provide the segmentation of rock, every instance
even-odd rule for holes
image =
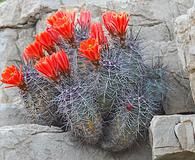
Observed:
[[[16,44],[19,50],[19,54],[21,55],[21,52],[22,54],[26,46],[33,42],[34,40],[34,33],[35,35],[34,30],[36,29],[32,28],[30,28],[26,29],[18,30],[18,38],[16,42]]]
[[[195,130],[195,115],[172,115],[170,116],[155,116],[151,122],[150,131],[150,136],[152,149],[153,157],[154,160],[170,160],[174,159],[181,160],[185,159],[190,160],[194,160],[195,154],[195,136],[194,138]]]
[[[178,17],[175,22],[176,24],[175,30],[176,36],[176,42],[178,49],[178,54],[181,61],[184,69],[187,69],[187,56],[189,48],[188,47],[189,39],[188,30],[189,28],[188,17],[187,15],[183,15],[179,17]]]
[[[10,103],[12,104],[0,104],[0,127],[10,125],[21,124],[28,123],[27,116],[27,114],[22,104],[20,103],[14,103],[16,104]]]
[[[80,6],[86,4],[90,4],[94,5],[95,4],[97,6],[106,7],[106,2],[109,2],[111,0],[97,0],[99,1],[95,0],[73,0],[69,1],[65,0],[62,0],[62,3],[66,6]]]
[[[181,145],[181,147],[182,149],[191,150],[195,144],[194,141],[194,132],[193,125],[191,121],[185,121],[183,122],[182,122],[176,125],[175,128],[175,132],[178,139]]]
[[[18,52],[16,46],[17,45],[13,45],[17,39],[17,31],[15,30],[10,29],[6,29],[4,30],[0,30],[0,60],[1,68],[0,66],[0,71],[1,73],[5,65],[7,65],[9,63],[13,63],[14,61],[18,61],[21,59],[18,56]]]
[[[192,95],[190,85],[189,86],[190,82],[187,74],[185,73],[181,71],[182,72],[174,73],[175,72],[170,73],[167,79],[169,89],[166,95],[166,98],[165,98],[163,107],[166,114],[185,113],[194,113],[195,111],[195,107],[194,102],[192,98]]]
[[[24,125],[6,126],[0,128],[0,159],[3,160],[44,160],[48,159],[53,160],[101,160],[113,160],[120,157],[121,160],[150,160],[151,158],[149,152],[145,153],[147,146],[145,149],[141,148],[135,153],[129,152],[118,154],[114,154],[112,155],[108,153],[92,147],[90,146],[81,146],[77,144],[70,141],[68,134],[63,132],[59,128],[53,127],[49,127],[32,124],[28,124]]]
[[[187,14],[181,16],[176,19],[175,23],[175,27],[176,41],[178,49],[178,53],[184,69],[189,73],[190,84],[192,92],[193,99],[195,100],[195,88],[194,90],[195,82],[195,72],[194,74],[195,66],[195,46],[194,48],[195,42],[195,22],[194,24],[195,18],[195,3],[194,6],[190,9],[188,10]]]
[[[48,18],[51,14],[52,16],[52,13],[47,13],[49,14],[42,15],[38,21],[37,21],[35,29],[36,30],[36,34],[37,34],[44,31],[46,27],[46,22],[47,16]]]
[[[7,0],[6,2],[1,5],[0,10],[0,28],[8,28],[6,27],[13,28],[21,28],[31,26],[36,22],[38,18],[39,20],[40,14],[44,14],[58,9],[60,6],[60,0],[16,0],[15,1],[11,0]]]

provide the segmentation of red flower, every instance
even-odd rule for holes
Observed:
[[[47,19],[47,23],[62,36],[64,40],[70,43],[73,43],[74,41],[74,30],[75,14],[76,16],[75,12],[65,12],[59,11],[55,13],[55,14],[51,16]]]
[[[67,18],[66,22],[65,22],[61,25],[58,27],[53,28],[61,35],[63,39],[69,43],[73,43],[74,41],[74,24],[68,19]]]
[[[49,17],[48,17],[46,22],[51,26],[57,26],[62,25],[65,21],[66,23],[66,18],[68,18],[71,22],[72,23],[74,24],[76,14],[75,12],[71,12],[57,11],[56,13]]]
[[[79,19],[77,19],[77,22],[80,26],[82,31],[83,30],[89,29],[91,22],[91,12],[89,11],[81,11]]]
[[[85,40],[80,43],[80,46],[79,51],[81,52],[81,56],[88,58],[91,62],[92,61],[93,64],[98,64],[100,59],[100,47],[96,39],[92,38],[88,38],[90,39]]]
[[[52,27],[50,28],[46,28],[46,29],[52,40],[53,41],[56,43],[54,44],[58,44],[56,45],[60,44],[60,41],[61,37],[59,33]]]
[[[55,43],[52,39],[52,38],[49,33],[48,31],[43,31],[45,32],[42,32],[38,35],[36,35],[36,41],[40,42],[42,45],[43,49],[45,49],[48,53],[55,52]]]
[[[64,52],[66,51],[61,50],[59,51],[58,52],[53,54],[52,56],[55,56],[55,58],[58,64],[58,68],[59,72],[64,73],[62,74],[67,74],[68,73],[69,75],[70,71],[70,66],[68,58],[66,53]]]
[[[57,69],[58,67],[58,65],[54,56],[50,55],[51,56],[47,56],[40,59],[35,65],[36,66],[34,66],[37,71],[41,73],[46,77],[52,80],[57,81],[59,77],[59,73]]]
[[[106,47],[108,43],[107,38],[104,34],[104,33],[101,23],[93,23],[91,26],[90,37],[96,39],[100,45],[106,45]]]
[[[70,72],[70,67],[68,58],[66,54],[63,50],[61,50],[58,52],[53,54],[42,58],[38,61],[34,67],[35,67],[35,69],[41,73],[46,77],[55,81],[57,81],[59,79],[60,73],[65,74],[69,74]]]
[[[43,51],[42,46],[39,42],[36,41],[28,45],[25,49],[23,53],[23,57],[25,61],[29,62],[31,60],[38,60],[43,57],[44,57],[44,55]]]
[[[128,14],[124,12],[118,13],[110,11],[109,12],[105,12],[102,17],[103,21],[104,24],[106,28],[111,35],[120,37],[121,38],[125,38],[127,27],[129,20]]]
[[[14,87],[16,86],[23,90],[27,89],[26,88],[26,85],[25,85],[23,77],[22,68],[20,68],[20,71],[16,66],[12,65],[8,67],[3,71],[3,72],[1,76],[2,76],[2,79],[0,81],[3,83],[11,85],[11,86],[8,87]]]

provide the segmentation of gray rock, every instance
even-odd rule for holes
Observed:
[[[73,0],[69,1],[65,0],[62,0],[62,4],[66,6],[80,6],[86,4],[90,4],[94,5],[95,4],[97,6],[106,7],[106,2],[109,2],[111,0],[97,0],[99,1],[95,0]]]
[[[1,5],[0,10],[0,28],[7,28],[5,27],[14,28],[21,28],[25,26],[27,27],[34,24],[40,16],[40,14],[42,14],[50,12],[56,10],[60,7],[60,0],[16,0],[15,1],[11,0],[7,0],[6,2]]]
[[[189,120],[182,122],[176,125],[175,128],[175,132],[178,139],[181,145],[181,147],[182,149],[191,150],[195,144],[194,141],[194,134],[193,123]]]
[[[26,124],[27,125],[6,126],[0,128],[0,159],[3,160],[47,160],[45,159],[54,160],[112,160],[116,159],[127,160],[150,160],[151,156],[147,150],[147,147],[141,148],[135,152],[130,151],[124,153],[111,155],[111,154],[89,146],[82,146],[72,142],[69,138],[68,133],[64,133],[59,128],[51,127],[52,128],[38,125],[30,124],[32,125]]]
[[[48,18],[51,14],[52,16],[52,13],[47,13],[49,14],[42,15],[38,21],[37,21],[35,29],[36,30],[36,34],[37,34],[44,31],[46,28],[46,22],[47,16]]]
[[[188,10],[187,14],[180,16],[176,19],[175,24],[176,24],[175,27],[176,41],[178,49],[178,54],[182,63],[183,67],[189,74],[190,84],[192,92],[193,99],[195,100],[195,72],[194,74],[195,66],[195,46],[194,48],[195,42],[195,26],[194,22],[195,18],[195,3],[194,6],[190,9]]]
[[[5,126],[11,125],[20,124],[28,123],[27,114],[22,104],[23,103],[17,103],[13,104],[14,103],[10,104],[0,104],[0,127]]]
[[[25,29],[17,30],[18,34],[18,38],[16,42],[17,48],[18,46],[19,53],[21,56],[21,52],[22,54],[26,46],[30,44],[30,43],[34,41],[34,33],[35,35],[34,30],[36,29],[32,28],[27,28],[29,29]]]
[[[194,160],[195,154],[195,142],[194,144],[195,138],[194,136],[195,132],[194,128],[195,122],[195,115],[174,115],[170,116],[155,116],[152,121],[151,123],[150,130],[150,136],[152,148],[153,158],[155,160],[170,160],[174,159],[181,160],[185,159],[190,160]]]

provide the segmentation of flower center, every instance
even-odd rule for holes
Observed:
[[[89,44],[88,47],[91,48],[94,46],[91,44]]]
[[[14,74],[12,71],[10,74],[11,78]]]

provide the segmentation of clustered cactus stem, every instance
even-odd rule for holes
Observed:
[[[20,70],[13,65],[6,68],[2,75],[1,83],[12,85],[8,87],[19,87],[21,91],[20,93],[24,101],[25,106],[28,111],[33,122],[45,125],[52,125],[60,127],[64,130],[69,132],[83,143],[98,145],[106,150],[113,151],[120,151],[129,147],[137,141],[138,137],[143,136],[147,131],[150,121],[154,115],[159,113],[162,108],[162,101],[166,91],[166,86],[164,82],[164,71],[162,65],[152,66],[146,65],[143,58],[137,40],[128,29],[128,25],[130,18],[127,13],[123,12],[118,13],[111,11],[105,12],[102,16],[103,23],[107,33],[105,32],[101,23],[97,22],[95,23],[91,22],[91,12],[83,10],[76,21],[76,12],[58,11],[46,19],[47,29],[36,36],[35,41],[27,46],[22,54],[25,62]]]

